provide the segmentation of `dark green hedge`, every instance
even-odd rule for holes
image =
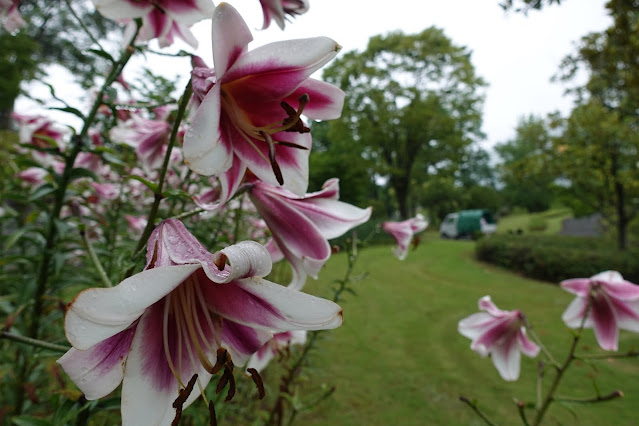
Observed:
[[[528,277],[556,283],[569,278],[589,277],[605,270],[617,270],[628,280],[635,283],[639,283],[639,254],[636,250],[630,251],[620,251],[603,239],[554,236],[493,235],[479,241],[476,246],[476,255],[479,260],[491,263],[523,274]]]

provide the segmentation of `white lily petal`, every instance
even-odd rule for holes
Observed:
[[[93,0],[94,6],[101,14],[110,19],[118,20],[121,19],[129,19],[142,17],[151,11],[155,7],[149,2],[144,3],[140,2],[136,4],[133,2],[118,0]]]
[[[135,328],[119,333],[87,350],[83,351],[72,348],[57,361],[72,380],[84,394],[87,400],[93,400],[104,397],[117,388],[123,379],[125,362],[130,349]]]
[[[186,132],[184,138],[183,152],[185,161],[190,169],[199,174],[206,176],[219,175],[225,172],[231,167],[233,160],[233,152],[229,142],[224,140],[221,133],[220,124],[221,98],[220,88],[218,84],[212,87],[204,98],[193,119],[192,124]]]
[[[271,272],[272,264],[270,255],[264,246],[254,241],[243,241],[239,243],[229,246],[213,255],[213,261],[217,262],[225,256],[229,263],[230,274],[225,283],[238,278],[257,277],[262,277],[266,276]]]
[[[519,378],[520,370],[520,360],[521,356],[516,339],[507,340],[507,344],[493,348],[491,355],[494,365],[503,379],[507,381],[514,381]]]
[[[219,315],[234,322],[251,327],[273,331],[285,331],[297,329],[316,330],[338,328],[342,323],[342,308],[333,302],[290,289],[263,279],[250,279],[238,280],[224,286],[214,285],[204,289],[210,309]]]
[[[65,319],[65,330],[68,341],[77,349],[85,350],[127,328],[144,313],[147,308],[170,292],[201,266],[197,264],[157,268],[146,270],[126,279],[116,287],[110,288],[94,288],[83,291],[74,300],[68,308]]]
[[[237,10],[227,3],[220,3],[213,13],[212,32],[213,54],[216,75],[218,79],[222,77],[229,67],[231,67],[239,56],[247,50],[249,44],[253,39],[249,29]]]
[[[147,325],[145,315],[139,324],[140,330],[135,335],[127,362],[122,391],[122,426],[154,425],[161,426],[170,426],[175,416],[175,410],[171,405],[177,397],[179,389],[176,382],[175,388],[158,388],[153,381],[152,363],[146,357],[148,351],[147,344],[147,338],[143,332]],[[212,377],[197,361],[196,364],[199,383],[204,389]],[[200,396],[199,387],[197,383],[182,409],[184,409]],[[183,377],[183,382],[187,383],[190,377]]]
[[[587,302],[585,298],[577,297],[571,302],[562,315],[562,319],[567,326],[573,328],[577,328],[581,325],[583,316],[584,316],[586,310]],[[592,322],[589,318],[586,322],[591,326]]]

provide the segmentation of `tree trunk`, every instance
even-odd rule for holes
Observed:
[[[409,218],[408,191],[409,187],[408,182],[409,178],[405,176],[400,176],[391,179],[391,185],[395,191],[395,194],[398,205],[400,215],[402,220],[405,220]]]
[[[13,103],[10,108],[6,108],[0,109],[0,130],[11,130],[12,128],[12,123],[11,114],[13,111]]]
[[[617,233],[618,249],[623,250],[627,249],[627,237],[628,219],[626,215],[624,204],[625,200],[625,194],[623,185],[619,182],[615,182],[615,189],[617,201],[616,205],[617,225]]]

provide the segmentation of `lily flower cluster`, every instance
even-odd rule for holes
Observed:
[[[624,279],[618,271],[605,271],[588,278],[581,278],[565,280],[560,283],[561,287],[577,296],[570,304],[561,317],[568,327],[577,329],[594,328],[595,336],[600,347],[608,351],[618,351],[619,328],[639,333],[639,286]],[[483,356],[490,355],[494,364],[502,378],[508,381],[518,380],[520,370],[520,352],[532,358],[538,355],[541,347],[529,339],[526,333],[527,322],[524,315],[519,310],[503,311],[497,308],[488,295],[479,299],[479,307],[483,312],[474,314],[460,321],[457,330],[464,336],[472,339],[471,348]]]
[[[142,23],[136,43],[156,38],[162,48],[178,37],[195,46],[189,26],[203,19],[212,18],[213,69],[198,58],[193,59],[191,116],[181,123],[164,108],[145,115],[132,105],[118,111],[119,101],[98,110],[109,118],[91,130],[91,147],[79,154],[74,165],[89,177],[72,182],[77,195],[75,214],[83,220],[99,220],[109,214],[109,206],[124,199],[145,207],[169,193],[184,196],[208,213],[189,219],[199,224],[218,214],[221,234],[227,232],[227,212],[238,207],[252,215],[244,221],[254,228],[245,233],[260,238],[265,245],[228,236],[215,243],[223,248],[212,253],[177,219],[166,219],[157,225],[148,239],[145,269],[136,274],[128,273],[118,286],[83,290],[67,307],[64,330],[72,347],[58,362],[89,400],[105,397],[122,383],[122,421],[124,425],[174,424],[183,410],[199,396],[219,372],[218,392],[228,385],[228,400],[235,394],[233,367],[247,365],[262,395],[259,373],[279,350],[304,341],[306,330],[334,329],[342,324],[342,310],[337,304],[300,292],[308,275],[315,278],[332,252],[328,242],[369,219],[372,211],[339,201],[339,180],[330,178],[319,191],[308,193],[308,158],[312,143],[307,119],[325,120],[340,117],[345,94],[336,87],[309,76],[335,57],[341,46],[327,37],[277,42],[250,51],[251,32],[239,13],[225,2],[216,6],[209,0],[93,0],[98,12],[134,27]],[[54,126],[38,118],[20,117],[24,137],[39,150],[63,145],[64,136],[56,134]],[[306,12],[307,0],[261,0],[266,28],[272,19],[283,29],[285,19]],[[273,262],[285,260],[292,266],[293,278],[287,287],[266,280]],[[141,233],[152,220],[131,209],[118,217],[136,233]],[[24,172],[21,178],[46,184],[49,173]],[[165,178],[168,190],[149,195],[158,176]],[[112,161],[114,151],[135,159],[135,166]],[[180,203],[173,202],[167,210],[175,214]],[[201,182],[211,185],[210,178],[218,185],[204,189]],[[189,204],[182,199],[183,210]]]
[[[147,262],[145,270],[125,280],[115,287],[88,289],[79,294],[68,307],[65,322],[66,337],[74,347],[58,361],[88,399],[101,398],[110,393],[122,382],[122,408],[123,424],[170,424],[176,415],[171,403],[195,374],[199,388],[204,389],[214,373],[218,350],[223,347],[234,364],[242,365],[278,332],[335,328],[342,324],[341,308],[333,302],[305,294],[265,280],[271,268],[270,256],[264,247],[252,241],[242,242],[212,254],[193,237],[179,220],[166,220],[155,229],[148,243]],[[198,395],[197,391],[187,399],[184,408],[194,401]]]

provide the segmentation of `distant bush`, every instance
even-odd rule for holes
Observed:
[[[479,260],[491,263],[523,274],[528,277],[556,283],[571,278],[589,277],[605,270],[617,270],[628,280],[639,284],[639,252],[635,250],[622,252],[601,239],[589,238],[554,236],[536,236],[494,235],[478,242],[476,246],[476,255]]]
[[[529,219],[528,227],[529,231],[534,232],[541,232],[546,230],[548,226],[548,224],[545,218],[540,216],[534,216]]]

